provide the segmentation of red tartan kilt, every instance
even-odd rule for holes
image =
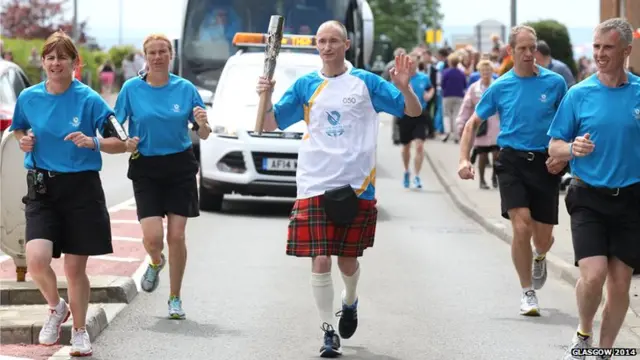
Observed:
[[[367,200],[359,199],[359,211],[351,226],[336,226],[328,219],[321,204],[323,195],[308,198],[296,200],[290,215],[286,253],[288,255],[300,257],[331,256],[358,257],[362,256],[365,249],[373,246],[374,242],[377,220],[376,200]]]

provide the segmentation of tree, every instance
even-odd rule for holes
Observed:
[[[33,39],[45,39],[54,32],[58,30],[62,30],[71,35],[73,30],[73,23],[65,19],[63,15],[63,7],[69,0],[11,0],[4,4],[0,13],[0,23],[2,23],[2,35],[10,38]],[[78,23],[78,30],[80,35],[78,39],[80,43],[86,42],[86,33],[87,23],[84,21]]]
[[[375,35],[377,39],[383,34],[390,38],[393,47],[399,47],[412,48],[420,43],[424,43],[424,32],[423,25],[427,28],[437,28],[441,22],[444,16],[440,11],[440,0],[371,0],[370,3],[375,20]]]
[[[535,22],[529,22],[528,25],[535,29],[538,40],[544,40],[550,47],[552,58],[559,60],[566,64],[570,69],[575,77],[578,71],[576,63],[574,59],[573,50],[568,31],[565,25],[555,20],[548,19]]]

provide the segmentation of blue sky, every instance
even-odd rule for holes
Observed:
[[[171,36],[177,36],[180,32],[181,22],[185,4],[185,0],[123,0],[123,42],[138,46],[146,34],[153,32],[161,32]],[[570,29],[574,45],[590,42],[590,31],[599,21],[599,0],[518,0],[518,22],[552,18],[566,24]],[[510,0],[441,0],[442,10],[445,15],[444,26],[447,37],[455,33],[471,33],[475,24],[486,19],[492,19],[510,25]],[[89,34],[97,38],[101,46],[109,47],[118,43],[119,37],[119,0],[78,0],[79,19],[89,19]],[[577,15],[577,4],[579,4],[580,16]]]

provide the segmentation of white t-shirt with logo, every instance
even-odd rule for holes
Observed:
[[[370,200],[375,199],[376,153],[379,124],[377,113],[384,112],[401,118],[404,114],[405,98],[394,85],[375,74],[361,69],[353,68],[349,63],[347,72],[337,77],[327,78],[319,71],[310,73],[298,79],[283,95],[278,103],[274,105],[274,113],[279,129],[285,129],[302,119],[307,123],[308,131],[303,140],[299,151],[297,173],[297,199],[319,196],[328,190],[349,184],[353,187],[360,198]]]

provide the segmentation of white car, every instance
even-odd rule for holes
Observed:
[[[241,52],[229,58],[222,72],[208,115],[213,132],[208,139],[200,141],[200,209],[206,211],[220,211],[225,193],[252,196],[296,197],[296,186],[295,179],[299,146],[308,128],[302,119],[283,131],[264,132],[260,135],[253,132],[256,122],[259,97],[256,92],[257,79],[263,74],[264,60],[264,52]],[[301,76],[321,68],[321,60],[317,54],[306,52],[281,52],[277,60],[277,66],[273,77],[276,83],[271,102],[276,103],[287,89]]]

